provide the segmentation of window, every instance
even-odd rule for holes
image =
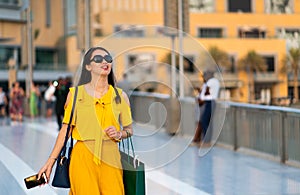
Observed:
[[[251,0],[228,0],[227,2],[228,8],[228,12],[252,12],[251,5]]]
[[[155,58],[153,54],[141,53],[139,54],[132,54],[128,55],[127,60],[128,58],[128,64],[129,72],[131,75],[135,75],[135,77],[130,77],[133,79],[140,77],[140,79],[141,79],[147,75],[150,75],[154,73],[154,62]]]
[[[144,37],[144,27],[140,25],[116,25],[114,28],[114,32],[118,33],[114,36],[121,37]]]
[[[252,28],[248,27],[247,28],[243,27],[238,30],[238,34],[239,38],[264,38],[266,37],[266,33],[265,29],[256,28]]]
[[[292,38],[296,35],[294,34],[298,34],[299,36],[300,32],[300,28],[280,28],[282,29],[277,29],[277,33],[276,31],[277,37],[284,38]]]
[[[0,4],[5,5],[11,5],[18,6],[19,4],[19,0],[0,0]]]
[[[19,47],[17,48],[10,46],[0,46],[0,69],[6,69],[8,68],[7,64],[9,59],[13,58],[14,56],[14,50],[17,49],[17,56],[18,54],[17,59],[18,59],[17,64],[18,66],[21,62],[20,49]]]
[[[186,55],[183,57],[183,61],[184,71],[190,73],[194,73],[195,71],[195,67],[194,63],[195,59],[194,59],[195,57],[191,55]]]
[[[76,13],[76,9],[77,11],[76,5],[76,1],[72,0],[67,0],[67,10],[66,8],[67,12],[66,14],[67,22],[67,34],[74,34],[76,31],[76,23],[77,25],[76,16],[77,18]]]
[[[235,56],[229,56],[230,62],[231,63],[229,68],[228,71],[228,72],[232,73],[236,73],[236,60]]]
[[[299,39],[300,32],[300,28],[280,28],[282,29],[277,29],[277,31],[276,33],[278,38],[286,39],[286,43],[287,49],[288,50],[291,48],[298,48],[300,44]]]
[[[214,0],[189,0],[189,11],[191,12],[210,13],[214,11]]]
[[[46,27],[50,27],[51,23],[51,4],[50,0],[46,0],[46,10],[45,8],[46,12]]]
[[[134,53],[127,55],[127,68],[128,68],[126,72],[127,73],[129,82],[135,83],[131,86],[135,86],[139,89],[137,90],[146,91],[154,91],[155,88],[155,84],[154,84],[150,81],[157,80],[156,75],[157,72],[156,69],[155,55],[151,53]]]
[[[198,28],[198,37],[203,38],[219,38],[223,37],[223,29],[221,28]]]
[[[293,4],[292,0],[265,0],[265,12],[268,13],[293,13]]]
[[[57,53],[56,50],[52,49],[36,48],[36,62],[35,69],[53,69],[54,67],[57,63],[55,61],[55,57]]]
[[[261,56],[264,58],[267,65],[267,72],[275,72],[275,60],[274,56]]]

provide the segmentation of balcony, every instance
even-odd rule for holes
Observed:
[[[6,1],[0,1],[0,20],[5,21],[5,20],[10,21],[23,22],[24,20],[22,16],[22,4],[17,0],[8,0]]]
[[[220,74],[215,74],[215,77],[222,82],[224,82],[224,87],[227,88],[237,88],[241,86],[242,84],[238,77],[239,76],[235,73],[232,73],[224,72]]]
[[[257,83],[275,83],[279,82],[279,81],[278,77],[276,73],[255,73],[254,76],[254,81]]]

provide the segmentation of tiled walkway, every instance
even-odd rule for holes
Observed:
[[[188,147],[191,138],[176,136],[170,137],[161,129],[154,131],[149,127],[136,124],[134,141],[136,152],[147,165],[146,177],[147,181],[147,194],[150,195],[162,194],[167,195],[173,195],[177,194],[188,195],[214,194],[219,195],[245,195],[264,194],[268,195],[291,194],[300,194],[300,169],[288,166],[272,161],[245,155],[218,147],[206,148]],[[39,194],[56,194],[63,195],[68,194],[67,190],[54,188],[49,185],[43,187],[27,190],[24,185],[23,178],[37,172],[47,158],[53,146],[57,132],[57,127],[55,122],[41,118],[33,120],[28,119],[21,123],[11,123],[6,119],[0,119],[0,194],[6,195]]]

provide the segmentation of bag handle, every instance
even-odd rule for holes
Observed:
[[[126,136],[127,142],[127,153],[126,151],[124,142],[125,142],[123,138],[121,142],[122,143],[122,147],[123,151],[127,154],[128,160],[129,163],[129,147],[131,146],[132,153],[135,158],[135,153],[133,143],[131,136],[129,136],[129,132],[127,131],[126,130],[127,138]]]
[[[64,145],[61,152],[61,156],[64,156],[66,152],[66,145],[68,140],[68,136],[71,128],[71,123],[72,121],[75,108],[77,96],[78,91],[78,87],[75,87],[75,92],[73,101],[72,108],[69,121],[66,134],[65,136]],[[70,156],[72,148],[73,148],[73,139],[71,136],[71,144],[70,149],[68,153],[69,157]]]

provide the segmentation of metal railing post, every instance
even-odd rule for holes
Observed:
[[[280,112],[281,118],[281,122],[280,139],[280,147],[279,145],[280,152],[279,150],[280,154],[280,159],[281,163],[285,163],[287,159],[286,148],[286,129],[285,131],[286,125],[285,126],[286,120],[286,113],[282,112]]]
[[[238,148],[238,139],[237,132],[238,134],[237,129],[237,107],[233,106],[232,109],[233,107],[233,149],[235,152]]]

